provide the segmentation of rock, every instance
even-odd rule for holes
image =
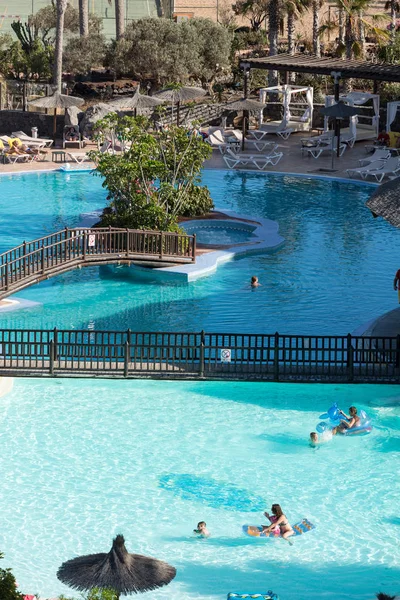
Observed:
[[[72,106],[74,107],[67,108],[65,112],[65,126],[78,126],[79,124],[80,117],[82,117],[84,113],[77,107]]]
[[[91,106],[87,109],[80,123],[80,129],[81,133],[84,138],[92,138],[93,134],[93,125],[99,120],[104,118],[108,113],[113,112],[113,108],[111,104],[100,103]]]

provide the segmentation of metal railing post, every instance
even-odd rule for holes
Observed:
[[[348,381],[351,382],[354,380],[354,349],[352,345],[352,337],[350,333],[347,336],[347,373]]]
[[[54,328],[53,333],[53,339],[54,343],[53,348],[53,360],[56,361],[57,361],[58,349],[58,332],[57,328]]]
[[[49,353],[50,365],[49,370],[51,375],[54,375],[54,340],[51,340],[49,346]]]
[[[202,378],[204,377],[205,359],[205,333],[203,329],[200,334],[200,344],[199,369],[200,377]]]
[[[279,333],[277,332],[275,333],[274,346],[274,381],[279,381],[280,376],[279,369]]]
[[[163,246],[164,238],[163,233],[164,232],[160,231],[160,258],[162,261],[163,255]]]
[[[129,257],[130,249],[130,235],[129,228],[126,228],[126,256]]]
[[[124,377],[128,377],[129,367],[129,361],[130,345],[128,341],[126,341],[124,347],[125,347],[124,358]]]
[[[5,270],[5,290],[8,291],[9,287],[8,269],[8,263],[6,262],[4,266]]]
[[[45,272],[45,263],[44,254],[45,248],[42,244],[41,251],[41,271],[43,275]]]

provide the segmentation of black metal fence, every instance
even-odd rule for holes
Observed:
[[[158,378],[290,381],[400,383],[400,337],[310,336],[270,334],[246,334],[151,332],[65,330],[0,330],[0,376],[14,376],[119,377],[132,378],[147,377]]]

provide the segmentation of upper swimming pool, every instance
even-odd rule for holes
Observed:
[[[277,221],[286,243],[274,252],[244,257],[219,267],[216,273],[192,283],[162,282],[151,273],[133,269],[90,268],[68,273],[21,292],[19,296],[41,303],[37,307],[0,315],[0,327],[75,328],[195,331],[199,330],[236,332],[329,333],[343,334],[397,305],[397,299],[391,285],[398,263],[400,232],[381,219],[374,219],[364,205],[373,189],[370,185],[287,175],[209,170],[203,173],[203,180],[209,187],[216,206],[219,210],[230,209],[244,215],[266,217]],[[104,206],[106,195],[99,178],[87,173],[44,173],[0,177],[0,249],[4,251],[19,243],[81,222],[81,216]],[[252,291],[248,285],[251,275],[257,275],[262,287]]]

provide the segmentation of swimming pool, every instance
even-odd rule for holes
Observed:
[[[241,214],[266,217],[278,221],[285,243],[273,253],[248,256],[220,266],[215,274],[191,283],[162,282],[150,273],[132,269],[91,268],[68,273],[23,291],[19,296],[41,303],[38,307],[0,315],[0,327],[77,328],[190,331],[204,330],[222,332],[274,332],[300,334],[343,334],[396,306],[397,298],[392,288],[393,276],[398,267],[400,232],[381,219],[374,219],[364,205],[374,188],[363,184],[281,175],[209,170],[204,172],[203,179],[210,189],[217,208],[234,210]],[[48,173],[0,178],[0,246],[3,251],[26,239],[31,239],[67,226],[77,226],[81,213],[89,213],[105,204],[106,193],[101,187],[101,179],[86,173]],[[251,275],[257,275],[262,286],[253,291],[248,285]]]
[[[256,225],[250,225],[240,221],[214,220],[212,222],[208,221],[199,220],[197,221],[191,221],[182,224],[184,229],[189,235],[196,234],[196,240],[198,244],[213,245],[228,245],[243,244],[256,239],[252,232],[256,229]]]
[[[168,587],[146,594],[143,599],[218,600],[230,592],[262,592],[272,588],[284,600],[308,600],[317,596],[329,600],[372,600],[376,591],[397,594],[400,570],[397,460],[400,447],[399,386],[343,386],[209,382],[106,381],[18,379],[12,393],[0,399],[0,469],[3,479],[0,488],[0,549],[7,555],[1,566],[12,566],[21,590],[48,598],[63,593],[68,597],[80,597],[57,581],[55,573],[62,562],[77,555],[108,551],[115,533],[124,533],[128,550],[163,559],[177,567],[177,577]],[[314,429],[319,417],[336,399],[344,409],[353,404],[373,415],[374,433],[362,438],[340,438],[315,450],[308,447],[307,436]],[[317,529],[294,541],[293,547],[280,540],[253,540],[242,535],[241,524],[265,522],[261,514],[275,502],[280,502],[291,522],[308,517]],[[199,520],[205,520],[213,536],[208,540],[194,540],[190,533]]]

